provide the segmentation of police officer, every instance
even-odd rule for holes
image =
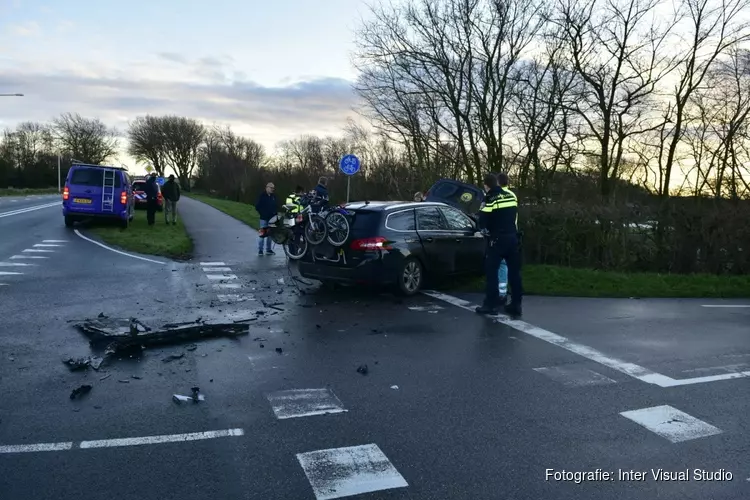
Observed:
[[[290,194],[285,201],[285,204],[292,204],[296,205],[294,209],[290,210],[292,214],[293,213],[299,213],[302,209],[301,202],[300,204],[301,198],[304,194],[304,189],[298,185],[295,189],[294,193]]]
[[[518,203],[516,195],[498,186],[498,178],[491,173],[484,176],[485,199],[479,214],[479,226],[488,233],[486,259],[485,257],[486,286],[485,297],[483,305],[476,308],[476,312],[482,314],[497,314],[500,304],[500,299],[498,285],[498,272],[502,259],[507,263],[511,296],[511,303],[504,306],[505,312],[512,316],[520,316],[522,312],[522,283],[520,271],[520,258],[517,229]]]

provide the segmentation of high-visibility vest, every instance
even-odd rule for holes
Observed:
[[[302,209],[301,205],[299,204],[300,196],[293,193],[286,198],[285,204],[294,204],[295,208],[291,209],[292,214],[293,213],[297,213],[301,211]]]

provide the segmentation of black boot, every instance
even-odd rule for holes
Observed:
[[[479,314],[493,315],[498,313],[498,309],[496,307],[492,307],[485,305],[480,306],[475,308],[475,312]]]
[[[505,313],[513,318],[521,317],[522,315],[522,307],[519,305],[515,305],[512,303],[504,306],[504,309]]]

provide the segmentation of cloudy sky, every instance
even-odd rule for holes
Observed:
[[[356,77],[350,61],[356,25],[367,12],[365,0],[157,0],[0,0],[0,93],[24,93],[25,98],[0,97],[0,127],[12,126],[21,121],[47,121],[53,116],[70,111],[97,118],[125,130],[129,121],[141,114],[178,114],[230,125],[237,131],[271,147],[278,141],[306,133],[323,134],[339,132],[348,117],[354,117],[355,99],[349,84]]]

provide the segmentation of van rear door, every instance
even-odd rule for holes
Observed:
[[[102,206],[103,169],[89,167],[74,166],[69,181],[69,197],[70,209],[76,212],[101,213]],[[116,186],[121,183],[118,175],[116,176]]]

